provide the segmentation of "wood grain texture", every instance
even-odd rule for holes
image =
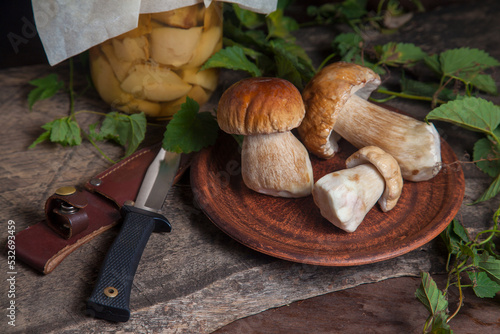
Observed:
[[[164,212],[172,222],[173,230],[169,235],[152,235],[141,259],[132,290],[132,318],[126,324],[113,324],[88,318],[84,314],[85,301],[91,292],[104,256],[117,231],[113,229],[90,242],[73,253],[51,274],[42,277],[21,263],[17,263],[16,290],[16,328],[3,326],[8,333],[209,333],[236,320],[274,308],[324,294],[334,304],[348,298],[350,303],[341,304],[342,315],[323,314],[332,322],[348,319],[351,332],[375,332],[379,327],[398,334],[400,328],[411,329],[405,332],[421,332],[421,312],[414,306],[414,285],[392,290],[378,283],[390,278],[389,285],[403,276],[417,276],[422,270],[441,274],[444,270],[445,250],[439,238],[402,256],[372,264],[348,267],[329,267],[295,263],[270,257],[250,249],[233,240],[213,224],[194,203],[189,183],[186,179],[173,188],[166,201]],[[3,69],[0,73],[0,248],[5,246],[8,219],[14,220],[18,231],[42,219],[44,201],[54,190],[63,185],[81,184],[110,165],[88,144],[72,148],[43,144],[32,151],[26,147],[42,132],[41,125],[53,119],[67,114],[68,100],[65,94],[57,94],[53,99],[37,103],[33,112],[28,112],[27,95],[31,88],[27,81],[55,72],[62,78],[68,78],[67,67],[43,65]],[[468,6],[446,7],[436,11],[419,14],[397,34],[368,36],[368,43],[376,44],[391,40],[415,43],[431,53],[465,45],[485,50],[500,60],[500,48],[497,43],[499,4],[496,0],[485,0]],[[490,226],[492,215],[498,204],[498,198],[475,206],[466,205],[481,195],[491,180],[467,162],[477,135],[446,124],[437,124],[441,135],[452,148],[460,162],[455,166],[463,170],[466,182],[464,202],[457,215],[471,233]],[[474,331],[455,329],[455,333],[489,333],[486,319],[498,319],[498,305],[480,300],[469,304],[470,298],[455,321],[465,321]],[[339,30],[327,28],[306,28],[297,32],[297,39],[316,61],[331,53],[330,43]],[[392,100],[391,105],[421,119],[429,110],[429,104]],[[77,108],[106,112],[110,109],[93,93],[78,98]],[[205,110],[212,110],[223,90],[238,79],[238,75],[222,71],[220,86]],[[307,331],[299,329],[294,333],[310,333],[322,314],[309,303],[299,313],[309,321]],[[255,319],[255,326],[237,333],[266,333],[266,324]],[[106,143],[103,148],[108,155],[117,158],[122,153],[121,149]],[[0,281],[6,282],[6,254],[0,258]],[[371,321],[360,321],[354,316],[361,310],[372,313]],[[394,313],[383,312],[384,300],[395,301]],[[3,292],[0,296],[0,305],[5,308],[9,301]],[[79,76],[76,83],[79,89],[85,86],[85,76]],[[363,309],[366,300],[373,300],[375,309]],[[157,135],[146,138],[149,144],[159,140]],[[81,118],[88,124],[95,122],[95,117]],[[412,69],[411,74],[419,78],[420,70]],[[498,83],[500,71],[492,73]],[[293,325],[293,316],[283,319]],[[494,98],[498,105],[500,97]]]
[[[260,194],[246,187],[240,174],[241,158],[238,146],[231,136],[221,135],[217,143],[199,154],[192,165],[191,176],[191,186],[198,205],[216,226],[241,243],[251,248],[269,255],[291,261],[316,265],[339,266],[359,265],[382,261],[404,254],[421,246],[433,239],[443,230],[455,216],[462,204],[465,188],[464,176],[462,170],[451,171],[447,165],[458,160],[449,144],[443,141],[441,147],[441,154],[444,167],[437,176],[426,182],[405,182],[401,196],[395,208],[385,213],[376,205],[372,208],[356,231],[352,233],[345,232],[335,227],[321,216],[319,209],[314,202],[312,196],[297,199],[281,198]],[[311,156],[315,181],[327,174],[345,168],[345,160],[357,150],[343,139],[339,144],[341,150],[331,159],[326,160]]]
[[[165,202],[163,212],[172,224],[173,231],[168,234],[152,234],[141,259],[131,292],[132,318],[125,324],[114,324],[90,318],[85,315],[85,301],[90,295],[104,257],[117,232],[115,227],[73,252],[50,275],[40,275],[19,261],[16,265],[16,298],[17,316],[15,328],[9,328],[9,333],[98,333],[108,331],[183,333],[208,333],[237,319],[299,300],[392,277],[416,275],[422,270],[439,270],[443,251],[433,242],[398,258],[358,267],[324,267],[290,262],[273,258],[252,250],[233,240],[213,224],[194,203],[187,173],[184,180],[172,188]],[[43,209],[46,198],[59,186],[80,184],[110,166],[88,142],[74,148],[44,143],[31,151],[26,148],[42,132],[41,125],[67,112],[67,98],[63,93],[37,104],[34,112],[28,113],[26,99],[30,87],[25,82],[54,71],[62,77],[67,76],[66,67],[33,66],[0,71],[0,81],[8,84],[0,93],[0,122],[7,125],[2,132],[1,148],[2,152],[0,197],[1,247],[5,247],[8,220],[14,220],[18,231],[43,219]],[[91,94],[78,99],[77,108],[106,111],[108,107]],[[117,159],[123,150],[108,143],[101,147],[109,155]],[[235,80],[229,71],[222,76],[221,89]],[[0,279],[6,280],[6,257],[2,258]],[[0,305],[6,305],[10,302],[6,294],[1,294]],[[155,139],[154,134],[146,140],[149,144]],[[88,124],[96,119],[81,119]],[[213,108],[216,96],[207,109]],[[489,213],[486,208],[481,214],[485,216]],[[230,165],[229,170],[232,174],[234,166]],[[485,221],[477,221],[479,227]]]
[[[346,333],[359,333],[359,328],[364,328],[366,333],[374,334],[399,333],[421,333],[428,314],[424,306],[416,299],[407,298],[408,291],[415,291],[421,282],[418,278],[405,277],[406,278],[390,279],[375,283],[320,296],[293,303],[285,307],[269,310],[254,316],[238,320],[214,332],[214,334],[230,334],[234,333],[243,334],[253,333],[266,334],[287,333],[291,334],[310,333],[313,327],[315,334]],[[449,325],[454,329],[454,333],[465,334],[476,334],[481,330],[485,333],[500,333],[500,319],[491,311],[500,308],[500,297],[484,300],[477,297],[469,290],[465,290],[465,301],[461,311],[463,315],[452,320]],[[458,298],[456,291],[450,291],[450,308],[455,309]],[[445,275],[436,275],[434,278],[439,286],[444,286],[446,279]]]

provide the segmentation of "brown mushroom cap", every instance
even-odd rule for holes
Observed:
[[[331,158],[335,152],[334,145],[330,140],[334,125],[346,102],[354,93],[364,99],[366,99],[370,96],[371,92],[377,88],[380,84],[380,77],[370,69],[356,64],[341,62],[336,62],[325,67],[312,78],[305,88],[302,95],[307,112],[305,117],[298,129],[301,138],[307,148],[314,154],[322,158]]]
[[[301,94],[293,84],[286,80],[278,78],[268,78],[259,77],[244,79],[230,86],[222,95],[219,101],[217,112],[217,118],[220,128],[227,133],[247,135],[258,134],[265,134],[289,131],[299,126],[303,119],[305,114],[305,109]]]
[[[346,161],[346,167],[351,168],[366,163],[370,163],[375,166],[382,176],[384,178],[386,186],[382,195],[378,201],[381,207],[382,211],[386,212],[392,209],[397,203],[402,191],[403,181],[400,168],[398,163],[392,156],[376,146],[365,146],[349,157]]]

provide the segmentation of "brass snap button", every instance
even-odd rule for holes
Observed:
[[[58,195],[65,196],[66,196],[74,194],[76,192],[76,188],[73,186],[64,186],[59,188],[54,192]]]
[[[113,298],[117,296],[118,294],[118,290],[116,288],[112,287],[108,287],[104,289],[104,294],[108,297]]]

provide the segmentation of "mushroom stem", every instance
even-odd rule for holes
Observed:
[[[439,135],[434,126],[405,115],[390,111],[384,108],[369,102],[354,94],[344,105],[344,110],[339,114],[333,129],[338,134],[357,148],[361,148],[370,145],[377,146],[393,156],[398,161],[404,179],[412,181],[424,181],[432,178],[438,173],[441,167],[440,140]]]
[[[385,182],[383,177],[379,172],[376,167],[368,163],[331,173],[324,176],[315,183],[312,193],[314,201],[319,208],[322,216],[341,229],[347,232],[354,232],[363,220],[366,215],[379,199],[384,191],[385,187]]]
[[[307,150],[303,145],[290,131],[278,133],[249,135],[244,137],[241,156],[242,162],[242,177],[246,186],[260,193],[280,197],[302,197],[310,195],[314,183],[312,167]]]

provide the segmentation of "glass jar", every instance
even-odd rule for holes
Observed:
[[[185,102],[187,95],[202,105],[207,102],[217,85],[218,79],[218,69],[210,69],[199,71],[207,59],[222,47],[222,4],[215,0],[207,9],[203,3],[164,12],[139,15],[138,28],[108,40],[90,49],[90,64],[91,76],[95,87],[102,99],[114,108],[127,113],[143,112],[150,117],[170,118],[180,109],[180,105]]]

